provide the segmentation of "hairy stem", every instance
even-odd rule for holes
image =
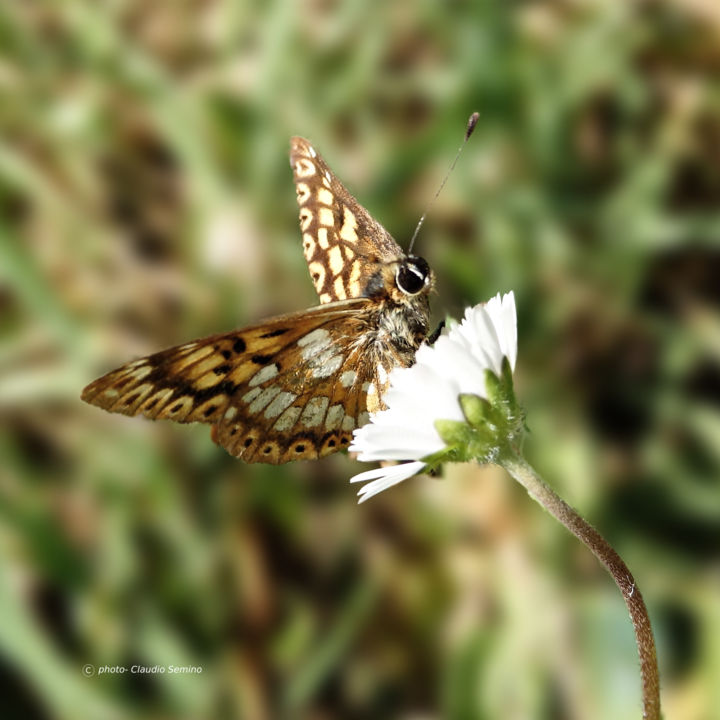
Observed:
[[[514,454],[508,453],[497,460],[518,482],[524,486],[530,495],[588,547],[613,577],[623,596],[634,627],[639,656],[642,683],[643,717],[647,720],[660,720],[659,677],[654,639],[648,613],[641,594],[631,573],[622,559],[602,535],[549,487],[522,458]]]

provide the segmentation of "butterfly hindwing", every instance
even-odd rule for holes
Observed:
[[[268,462],[276,464],[298,459],[316,459],[348,446],[354,429],[369,420],[368,407],[377,396],[379,376],[386,377],[386,373],[369,360],[368,349],[362,342],[361,321],[357,316],[346,316],[318,326],[304,336],[293,346],[287,346],[277,353],[263,371],[256,376],[261,382],[239,389],[229,404],[222,419],[213,429],[213,438],[233,455],[247,462]]]
[[[402,250],[381,224],[374,220],[349,192],[307,140],[295,136],[291,141],[290,161],[295,180],[304,253],[310,274],[321,304],[362,295],[373,265],[398,259],[403,256]]]
[[[355,340],[362,337],[363,317],[357,310],[369,301],[359,299],[316,307],[310,311],[277,317],[257,326],[213,336],[171,348],[127,364],[96,380],[83,391],[82,399],[112,412],[183,422],[213,423],[213,438],[233,455],[248,461],[277,463],[295,459],[314,459],[347,446],[354,428],[367,422],[367,394],[377,392],[379,382],[374,364],[364,362],[367,349]]]

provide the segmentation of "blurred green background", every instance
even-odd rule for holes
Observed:
[[[519,2],[313,0],[144,2],[140,0],[33,2],[0,3],[0,691],[3,718],[372,718],[488,720],[640,718],[636,649],[622,598],[594,558],[497,468],[447,467],[443,477],[413,479],[358,508],[349,476],[366,468],[343,455],[279,468],[243,465],[212,444],[207,429],[112,416],[79,402],[80,388],[105,370],[163,347],[317,303],[302,256],[288,151],[291,134],[308,136],[363,204],[405,245],[456,152],[470,111],[482,114],[475,135],[424,226],[416,248],[438,272],[435,320],[513,288],[519,309],[518,393],[528,413],[527,456],[547,480],[613,542],[637,577],[656,627],[665,717],[682,720],[720,719],[720,5],[711,0]],[[200,674],[100,674],[98,667],[200,666]]]

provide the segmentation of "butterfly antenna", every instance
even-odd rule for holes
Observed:
[[[460,156],[466,144],[473,132],[479,119],[479,113],[475,112],[469,117],[466,129],[464,139],[447,173],[435,194],[419,221],[416,227],[408,248],[408,255],[411,253],[414,243],[428,213],[442,191],[449,177],[453,171]]]

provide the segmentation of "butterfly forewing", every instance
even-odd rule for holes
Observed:
[[[401,249],[381,224],[374,220],[348,191],[306,139],[295,137],[291,139],[290,160],[295,180],[304,253],[313,282],[321,303],[361,296],[373,265],[398,259],[404,255]]]

